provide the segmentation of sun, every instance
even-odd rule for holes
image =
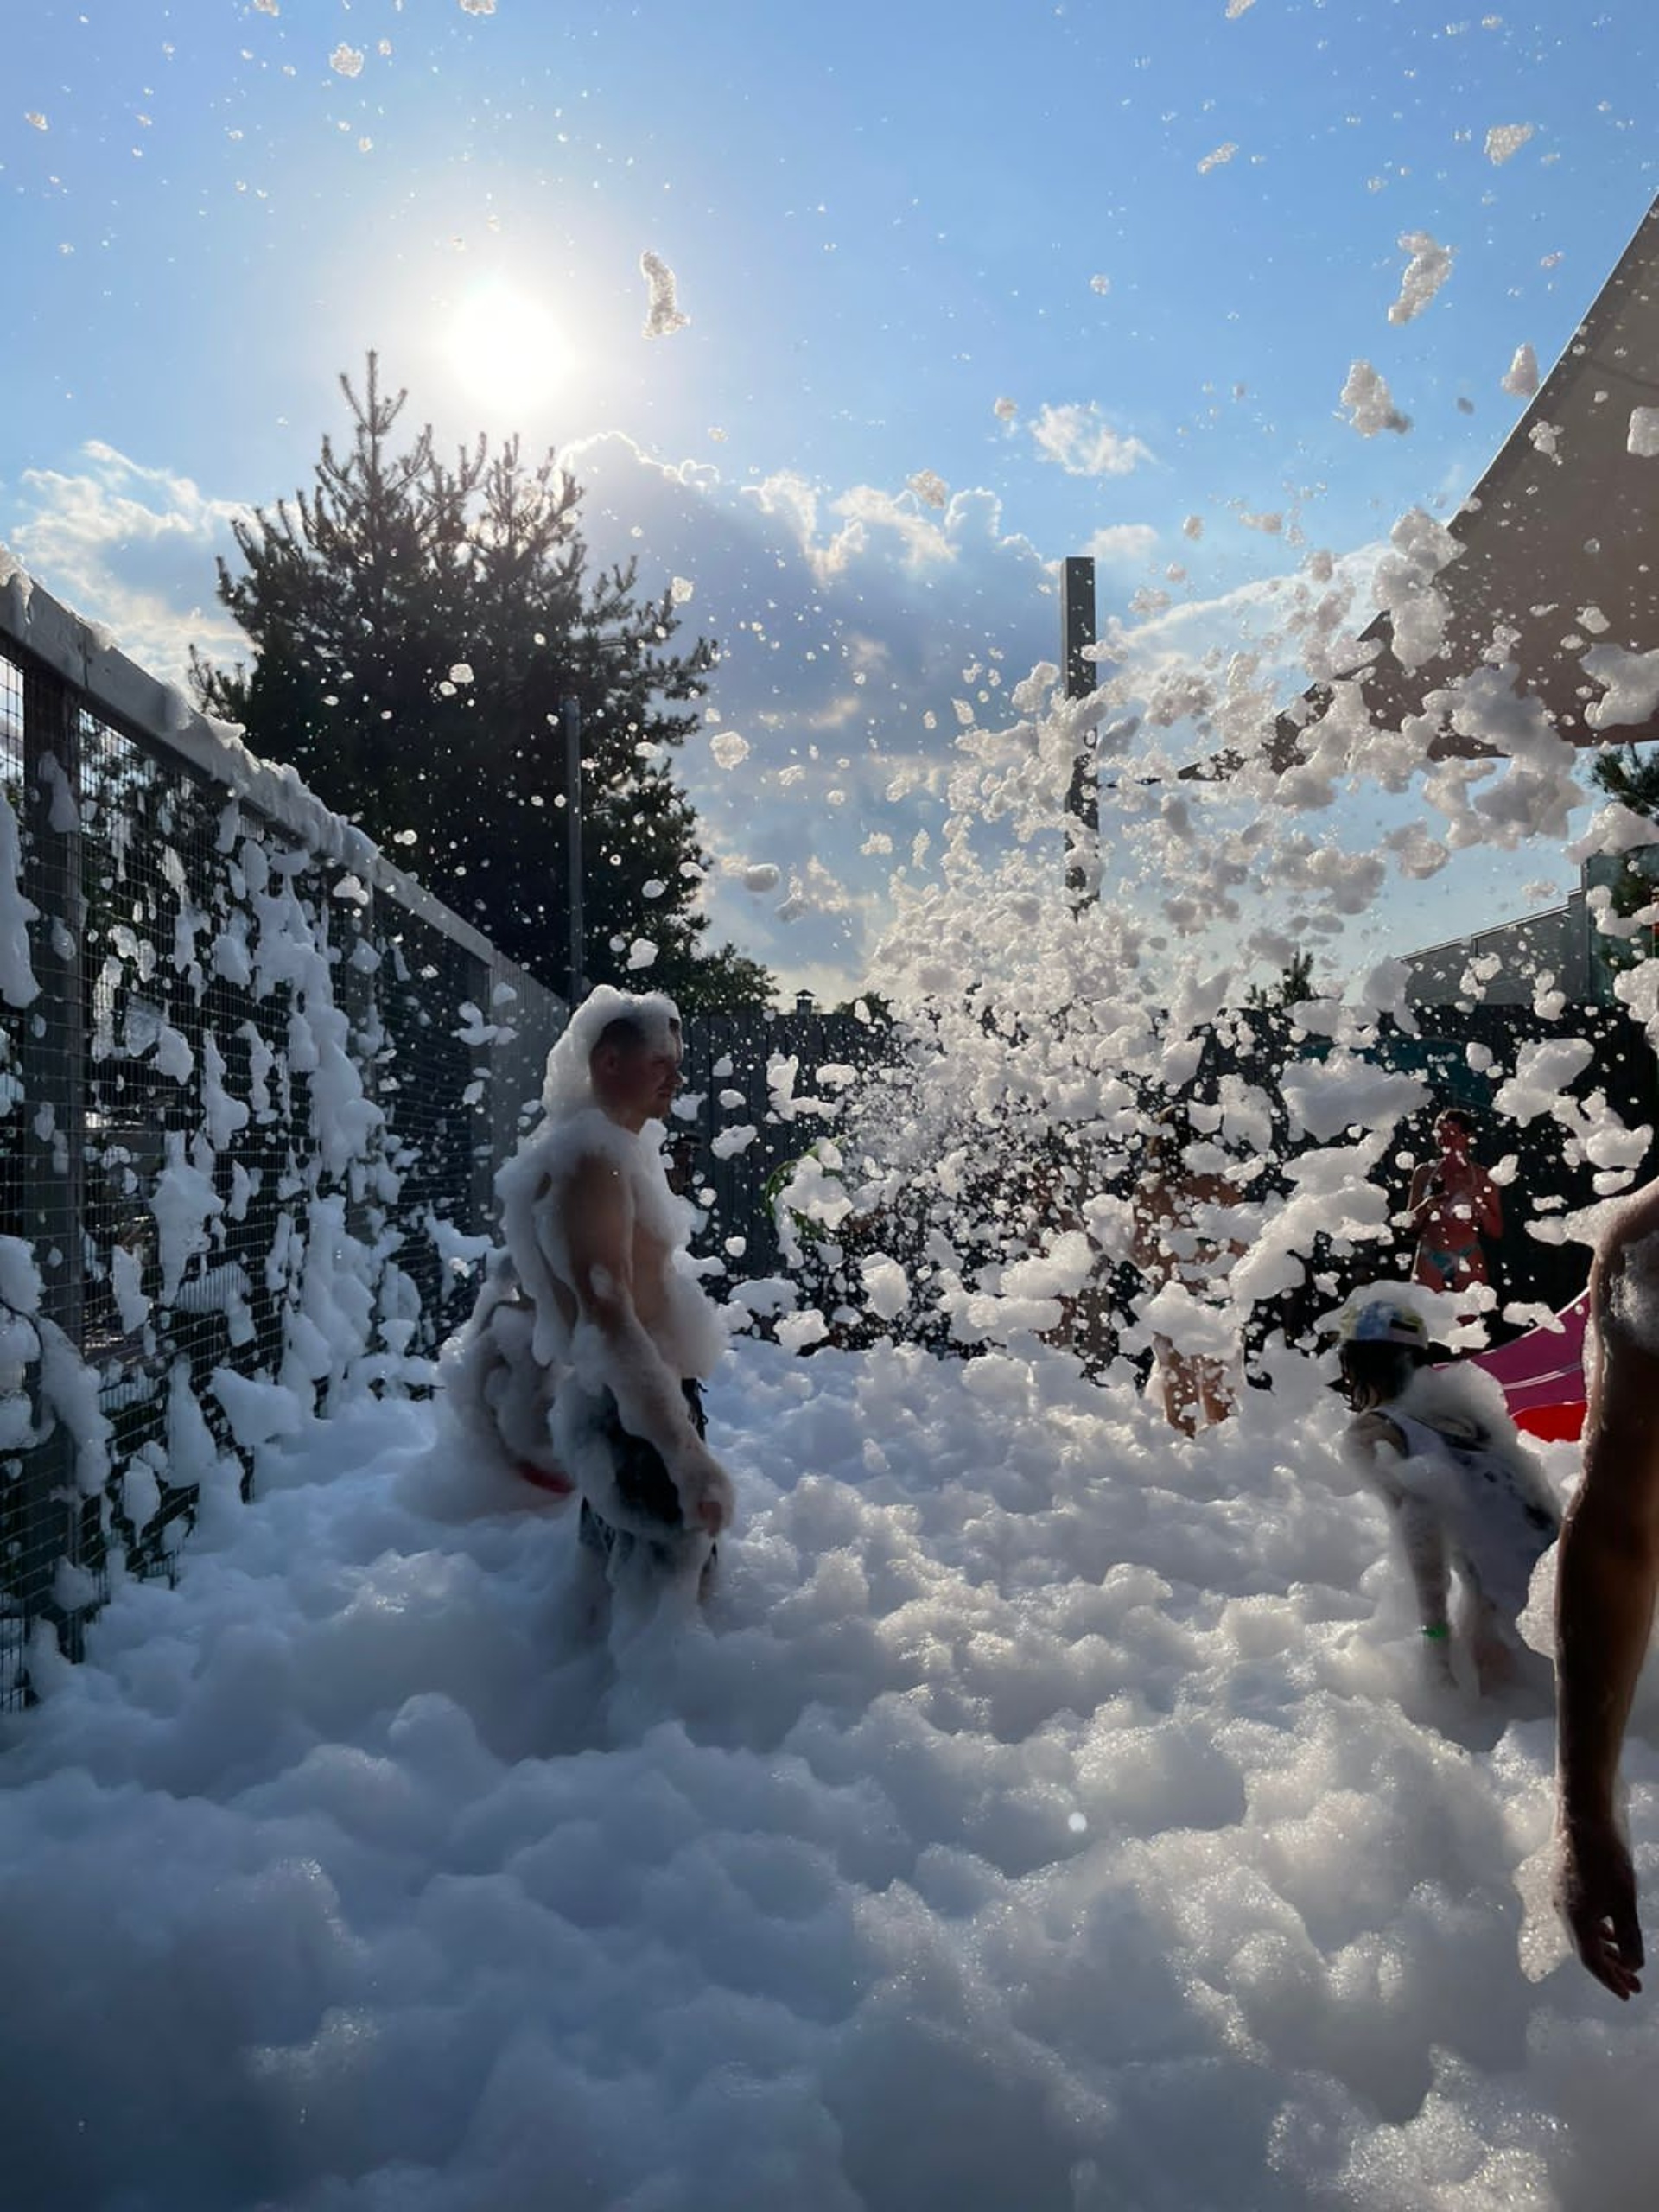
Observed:
[[[531,296],[505,283],[493,280],[473,289],[457,302],[445,345],[451,365],[470,397],[497,415],[532,416],[549,403],[567,382],[571,363],[570,346],[552,313]]]

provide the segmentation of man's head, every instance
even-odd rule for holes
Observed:
[[[648,1119],[665,1117],[679,1084],[683,1043],[678,1015],[653,1020],[643,1013],[629,1012],[613,1017],[600,1032],[590,1051],[588,1066],[594,1099],[611,1116],[637,1129]]]
[[[1405,1389],[1414,1372],[1432,1357],[1428,1331],[1421,1318],[1410,1307],[1389,1300],[1375,1300],[1345,1312],[1340,1323],[1342,1386],[1351,1404],[1357,1411],[1391,1402]]]
[[[643,1120],[664,1112],[672,1095],[665,1065],[648,1084],[639,1061],[658,1058],[678,1064],[681,1036],[679,1013],[672,999],[659,992],[637,994],[600,984],[577,1006],[547,1059],[543,1090],[543,1109],[555,1119],[598,1103],[638,1128]],[[625,1102],[635,1095],[635,1077],[641,1094],[664,1091],[661,1100],[649,1095],[639,1117]]]

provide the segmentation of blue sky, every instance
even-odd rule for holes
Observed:
[[[223,640],[212,574],[232,512],[304,482],[321,431],[340,423],[333,378],[372,346],[445,435],[509,428],[570,450],[595,544],[696,584],[688,613],[730,647],[713,704],[751,741],[740,768],[686,761],[719,853],[779,864],[799,918],[734,887],[716,893],[716,923],[794,978],[852,978],[880,918],[884,836],[902,849],[922,817],[883,794],[947,755],[964,667],[1024,668],[1054,648],[1046,563],[1098,543],[1104,614],[1168,592],[1191,636],[1229,639],[1240,588],[1291,572],[1309,547],[1354,551],[1415,502],[1448,510],[1519,412],[1498,381],[1522,340],[1553,360],[1656,189],[1642,107],[1659,74],[1659,36],[1639,6],[1471,13],[1366,0],[1094,5],[636,6],[398,0],[52,0],[14,13],[0,119],[0,237],[10,311],[0,442],[0,532],[48,583],[151,661],[179,661],[184,637]],[[1559,855],[1461,861],[1370,925],[1415,944],[1521,906],[1520,880],[1567,881]],[[1337,404],[1356,356],[1381,369],[1412,431],[1360,438]],[[1412,231],[1455,249],[1450,280],[1413,321],[1389,324]],[[687,327],[647,342],[641,251],[673,270]],[[1489,129],[1532,126],[1509,160],[1488,158]],[[906,489],[925,470],[947,488],[943,509]]]

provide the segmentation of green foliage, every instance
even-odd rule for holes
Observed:
[[[1650,818],[1659,816],[1659,752],[1642,760],[1632,747],[1627,750],[1603,751],[1595,760],[1592,774],[1599,789],[1635,812]]]
[[[1274,986],[1252,985],[1246,995],[1245,1005],[1251,1009],[1266,1011],[1287,1009],[1319,996],[1313,980],[1313,953],[1308,950],[1294,955]]]
[[[1659,753],[1651,753],[1643,760],[1632,747],[1624,750],[1602,752],[1592,768],[1594,782],[1607,796],[1648,819],[1659,818]],[[1611,882],[1612,912],[1625,920],[1659,901],[1659,888],[1650,870],[1651,848],[1639,848],[1620,858]],[[1606,968],[1615,973],[1631,967],[1646,957],[1652,940],[1624,939],[1599,932],[1592,940]]]
[[[706,862],[691,805],[672,776],[672,756],[693,728],[716,652],[709,640],[670,651],[680,621],[670,595],[642,596],[633,561],[593,575],[578,524],[579,488],[550,453],[531,466],[512,439],[493,455],[484,438],[446,463],[427,427],[411,439],[395,435],[407,393],[385,394],[372,353],[362,397],[342,375],[353,436],[344,453],[325,436],[313,488],[235,525],[241,574],[220,563],[219,595],[249,638],[254,660],[224,670],[193,654],[194,686],[207,710],[243,725],[256,753],[293,764],[308,785],[550,987],[564,988],[568,925],[563,701],[574,696],[582,710],[583,906],[589,982],[644,982],[678,995],[687,1007],[765,1002],[773,992],[768,972],[728,947],[710,954],[695,899]],[[631,944],[643,937],[657,944],[657,960],[643,976],[626,967]]]

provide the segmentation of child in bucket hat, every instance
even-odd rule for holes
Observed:
[[[1430,1675],[1446,1685],[1455,1681],[1449,1598],[1454,1572],[1465,1593],[1458,1640],[1466,1643],[1483,1694],[1506,1687],[1531,1663],[1515,1624],[1526,1604],[1532,1570],[1559,1534],[1560,1511],[1543,1471],[1522,1444],[1495,1382],[1477,1370],[1455,1361],[1436,1366],[1428,1327],[1415,1308],[1397,1299],[1377,1297],[1357,1300],[1343,1313],[1338,1326],[1341,1384],[1355,1413],[1345,1439],[1351,1462],[1389,1510],[1414,1586]]]

